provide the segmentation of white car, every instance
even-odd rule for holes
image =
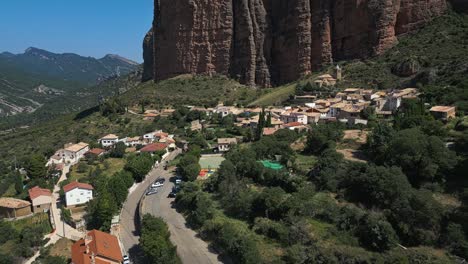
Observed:
[[[158,182],[153,183],[151,186],[152,188],[156,188],[164,186],[164,183],[163,183],[156,181]]]
[[[124,255],[123,258],[123,262],[121,263],[126,264],[130,264],[130,261],[128,255]]]

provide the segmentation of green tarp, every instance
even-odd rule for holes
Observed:
[[[264,161],[260,161],[263,165],[264,167],[269,168],[275,170],[279,170],[283,169],[284,166],[276,162],[269,161],[267,160],[262,160]]]

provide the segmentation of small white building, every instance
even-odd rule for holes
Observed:
[[[301,113],[293,112],[287,112],[283,114],[282,113],[280,120],[284,123],[291,123],[298,122],[304,124],[308,124],[308,118],[305,114]]]
[[[232,146],[237,144],[237,139],[235,138],[218,138],[217,142],[218,144],[218,148],[219,152],[226,152],[230,150]]]
[[[140,137],[136,136],[138,137],[128,137],[123,140],[123,142],[124,142],[126,146],[131,147],[135,147],[139,145],[143,145],[143,143],[140,138]]]
[[[70,144],[65,144],[64,149],[61,149],[56,152],[49,160],[48,164],[47,165],[53,164],[64,163],[73,163],[71,164],[78,162],[90,149],[88,144],[83,142],[81,142],[76,144],[68,143]]]
[[[65,193],[66,205],[67,207],[72,206],[74,206],[84,204],[93,199],[93,187],[89,184],[77,182],[73,182],[64,186],[63,189]]]
[[[227,106],[219,105],[212,111],[217,114],[221,114],[222,118],[226,117],[227,116],[232,113],[231,108]]]
[[[112,134],[108,134],[100,139],[99,140],[98,142],[104,147],[109,147],[114,145],[118,143],[119,141],[119,137],[116,135]]]

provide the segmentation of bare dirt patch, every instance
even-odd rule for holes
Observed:
[[[357,143],[364,144],[367,142],[369,131],[361,130],[345,130],[343,140],[353,140]]]
[[[344,158],[348,160],[358,162],[362,162],[366,163],[368,162],[365,156],[362,151],[353,149],[337,149],[337,153],[338,152],[344,155]]]
[[[67,258],[71,258],[71,247],[73,243],[73,241],[66,238],[61,238],[51,247],[50,251],[50,255],[53,256],[61,256]]]

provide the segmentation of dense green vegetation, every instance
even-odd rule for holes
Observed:
[[[271,136],[265,136],[231,150],[215,175],[203,182],[187,182],[176,198],[177,208],[184,213],[190,226],[199,231],[202,237],[212,242],[217,249],[237,263],[270,263],[274,262],[299,263],[447,263],[454,261],[454,255],[467,259],[466,198],[467,177],[463,171],[466,166],[466,137],[468,130],[460,125],[464,120],[453,120],[457,131],[454,148],[448,149],[444,142],[453,131],[448,131],[452,124],[447,126],[435,120],[422,108],[418,107],[419,101],[407,101],[393,122],[384,121],[375,123],[371,129],[368,142],[362,149],[367,155],[368,163],[348,161],[335,148],[342,141],[344,126],[339,124],[323,124],[311,128],[303,153],[292,150],[290,144],[305,136],[292,131],[282,130]],[[257,161],[278,158],[289,170],[275,171],[264,167]],[[295,160],[298,155],[303,160],[309,157],[313,168],[309,171],[295,170]],[[196,162],[197,158],[192,149],[179,163],[182,173],[189,162]],[[461,205],[447,203],[439,197],[458,197]]]
[[[31,217],[20,220],[14,222],[0,221],[0,230],[2,234],[0,241],[0,263],[21,263],[22,259],[31,257],[38,248],[42,246],[47,242],[44,238],[44,236],[52,231],[47,214],[38,214]]]
[[[168,228],[166,224],[162,219],[154,217],[150,215],[146,215],[143,217],[141,230],[140,245],[145,255],[144,263],[154,264],[161,263],[175,264],[182,263],[177,255],[176,248],[169,239],[170,235]]]
[[[161,109],[166,106],[183,105],[192,105],[212,107],[220,103],[224,103],[227,105],[237,105],[235,104],[245,105],[250,102],[256,97],[258,93],[262,93],[262,90],[256,90],[240,84],[223,76],[216,76],[212,77],[204,76],[190,76],[184,75],[155,83],[150,81],[126,93],[123,97],[127,105],[140,104],[144,104],[147,109]]]

